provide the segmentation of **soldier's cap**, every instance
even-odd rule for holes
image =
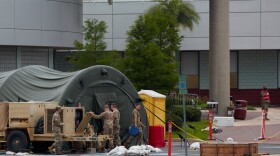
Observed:
[[[137,100],[136,98],[136,106],[141,104],[144,100],[142,98],[138,98]]]
[[[118,105],[117,101],[111,101],[111,105],[116,105],[117,106]]]
[[[56,110],[62,109],[61,108],[61,106],[56,106]]]

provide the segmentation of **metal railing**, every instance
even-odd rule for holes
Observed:
[[[172,93],[172,94],[168,96],[167,101],[167,106],[178,106],[182,105],[182,95],[181,95],[177,93]],[[187,94],[185,95],[186,99],[186,105],[190,105],[194,107],[196,107],[198,103],[199,98],[197,94]]]

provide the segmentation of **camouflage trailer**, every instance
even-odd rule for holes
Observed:
[[[36,151],[45,152],[48,146],[47,143],[52,143],[54,140],[54,135],[52,131],[52,117],[58,104],[54,102],[0,102],[0,142],[6,142],[7,150],[17,152],[24,150],[29,149],[31,142],[35,152]],[[62,141],[101,141],[109,139],[107,135],[103,135],[95,136],[93,132],[91,136],[85,136],[84,131],[92,117],[89,113],[85,113],[84,107],[62,107],[61,119],[64,124],[62,131]]]

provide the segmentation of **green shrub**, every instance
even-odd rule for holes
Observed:
[[[202,120],[201,119],[201,111],[198,109],[188,106],[187,108],[186,106],[186,121],[194,122]]]
[[[257,109],[253,106],[247,106],[247,110],[255,110]]]
[[[183,113],[182,108],[181,106],[175,106],[168,108],[166,111],[166,130],[168,130],[168,121],[170,120],[179,127],[182,127],[183,125],[183,120],[182,116],[183,118],[182,113]],[[177,130],[179,129],[174,126],[172,126],[172,130],[175,131],[179,131]]]
[[[179,127],[181,128],[183,125],[183,119],[179,116],[175,115],[169,116],[171,115],[166,115],[166,129],[168,132],[168,121],[170,120]],[[179,131],[179,129],[173,125],[172,126],[172,131]]]
[[[190,122],[199,121],[201,120],[201,111],[198,109],[194,108],[191,106],[186,106],[186,121],[192,121]],[[181,118],[183,121],[183,110],[182,106],[173,106],[173,107],[168,108],[166,113],[171,115],[173,116],[177,116]],[[168,116],[167,114],[166,117]]]
[[[174,106],[170,108],[169,109],[169,113],[170,111],[171,115],[174,115],[182,117],[183,116],[182,113],[183,115],[183,110],[181,106]]]

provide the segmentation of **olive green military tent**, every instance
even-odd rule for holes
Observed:
[[[98,114],[102,112],[101,106],[106,102],[117,101],[119,110],[121,114],[121,121],[120,119],[121,130],[120,134],[122,139],[127,136],[132,117],[132,111],[136,103],[142,101],[133,85],[126,76],[117,70],[111,67],[102,65],[93,66],[76,72],[61,72],[43,66],[33,65],[31,66],[27,66],[16,70],[0,73],[0,101],[8,101],[12,102],[19,101],[56,101],[63,106],[75,106],[80,103],[85,107],[86,111],[92,111]],[[141,107],[140,113],[142,122],[148,127],[148,121],[144,107]],[[96,121],[92,121],[95,126],[99,131],[102,127],[101,122]],[[148,128],[144,132],[146,139],[148,132]]]

